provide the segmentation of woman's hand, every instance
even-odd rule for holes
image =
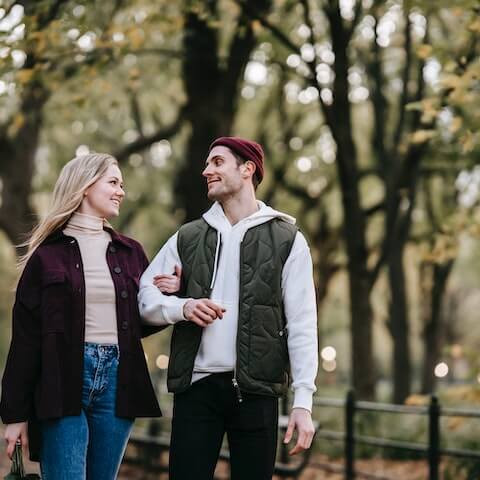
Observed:
[[[7,454],[10,459],[12,458],[17,440],[20,440],[23,448],[28,448],[27,422],[22,422],[18,423],[7,424],[4,435],[7,445]]]
[[[166,274],[162,274],[154,276],[153,280],[153,284],[163,293],[177,293],[180,289],[180,285],[182,269],[180,266],[176,265],[175,268],[175,274],[171,275]]]

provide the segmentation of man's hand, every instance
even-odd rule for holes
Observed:
[[[297,430],[297,442],[294,448],[289,451],[289,455],[294,455],[306,449],[310,448],[315,431],[310,412],[308,410],[301,408],[293,408],[289,418],[288,427],[283,441],[286,444],[291,441],[294,431]]]
[[[184,304],[183,311],[185,319],[193,322],[202,327],[206,327],[212,323],[218,318],[223,318],[223,314],[226,310],[209,299],[204,298],[202,299],[193,299],[189,300]]]
[[[163,293],[176,293],[179,291],[180,287],[182,269],[179,265],[175,265],[175,274],[171,275],[167,274],[160,274],[153,277],[153,284]]]
[[[27,422],[22,422],[18,423],[7,424],[4,434],[4,437],[7,444],[7,454],[10,459],[12,458],[17,440],[20,439],[23,448],[28,448]]]

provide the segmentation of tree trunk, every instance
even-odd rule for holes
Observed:
[[[185,155],[186,161],[179,170],[175,187],[177,206],[184,209],[186,221],[198,218],[209,206],[205,181],[201,174],[210,144],[217,136],[230,135],[237,107],[238,91],[242,81],[245,68],[256,42],[250,21],[244,15],[240,16],[235,35],[231,43],[226,66],[222,66],[223,62],[218,53],[218,41],[216,27],[210,26],[209,19],[201,16],[195,11],[190,11],[185,15],[184,42],[185,57],[183,65],[183,75],[187,97],[186,118],[191,128]],[[250,0],[246,3],[252,4],[262,15],[270,9],[271,0]],[[217,0],[211,0],[206,3],[211,15],[216,18]]]
[[[423,315],[424,325],[423,337],[424,343],[424,358],[422,368],[422,378],[421,393],[428,394],[434,391],[436,379],[434,375],[434,369],[440,357],[444,341],[445,326],[443,317],[441,313],[441,306],[448,279],[455,261],[451,260],[443,264],[436,264],[426,263],[421,266],[421,275],[423,307],[422,311]]]
[[[36,220],[35,214],[30,198],[35,156],[38,146],[40,130],[43,118],[42,114],[44,105],[48,97],[48,92],[39,84],[25,86],[19,115],[19,128],[11,130],[2,129],[0,136],[0,150],[2,157],[0,168],[0,175],[3,185],[1,195],[0,218],[0,226],[14,246],[24,242],[28,233],[32,228]],[[24,254],[24,248],[17,247],[17,255]]]
[[[335,76],[333,87],[334,100],[331,109],[332,116],[330,124],[337,148],[337,166],[342,195],[342,202],[344,218],[344,233],[348,258],[349,294],[351,317],[351,349],[352,383],[358,397],[364,399],[373,399],[375,392],[375,370],[373,354],[372,323],[372,310],[370,301],[371,285],[371,276],[367,266],[368,253],[366,245],[366,217],[360,203],[357,153],[353,139],[353,135],[350,106],[348,95],[349,89],[348,76],[349,62],[347,53],[349,37],[343,25],[343,21],[337,4],[336,8],[328,9],[327,13],[330,23],[332,46],[335,56],[334,66]]]
[[[28,233],[36,222],[35,213],[31,203],[32,181],[34,170],[35,156],[38,148],[40,133],[43,121],[43,108],[50,95],[48,88],[40,75],[23,86],[19,85],[20,97],[20,106],[15,116],[0,126],[0,179],[2,184],[0,208],[0,226],[16,249],[17,256],[25,253],[25,249],[17,246],[26,241]],[[25,9],[25,17],[34,18],[39,32],[47,27],[57,16],[60,10],[65,4],[67,0],[56,0],[40,7],[34,2],[21,2]],[[37,59],[34,52],[27,50],[27,56],[23,68],[27,70],[33,70],[36,65]]]
[[[402,240],[401,242],[396,242],[392,245],[388,261],[388,269],[391,297],[389,312],[390,316],[388,326],[393,342],[392,367],[393,379],[393,402],[399,404],[404,403],[405,399],[410,395],[411,389],[411,365],[409,345],[409,330],[407,298],[405,288],[405,275],[403,262],[404,254],[404,244]]]

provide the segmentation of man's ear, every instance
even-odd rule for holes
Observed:
[[[256,170],[256,166],[254,162],[250,161],[246,161],[243,165],[244,168],[242,173],[244,173],[245,178],[249,177],[253,177],[253,174],[254,176]]]

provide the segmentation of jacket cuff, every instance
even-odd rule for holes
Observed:
[[[5,409],[7,408],[3,408],[2,407],[0,416],[3,424],[8,425],[8,424],[17,423],[27,422],[29,417],[29,415],[24,413],[20,413],[16,411],[10,410]]]
[[[164,306],[164,314],[166,321],[170,324],[174,324],[180,321],[185,320],[183,310],[185,304],[189,299],[179,298],[177,303],[176,300],[174,305]]]
[[[305,387],[297,387],[294,392],[294,399],[292,408],[302,408],[309,411],[310,413],[312,412],[313,394],[313,390]]]

